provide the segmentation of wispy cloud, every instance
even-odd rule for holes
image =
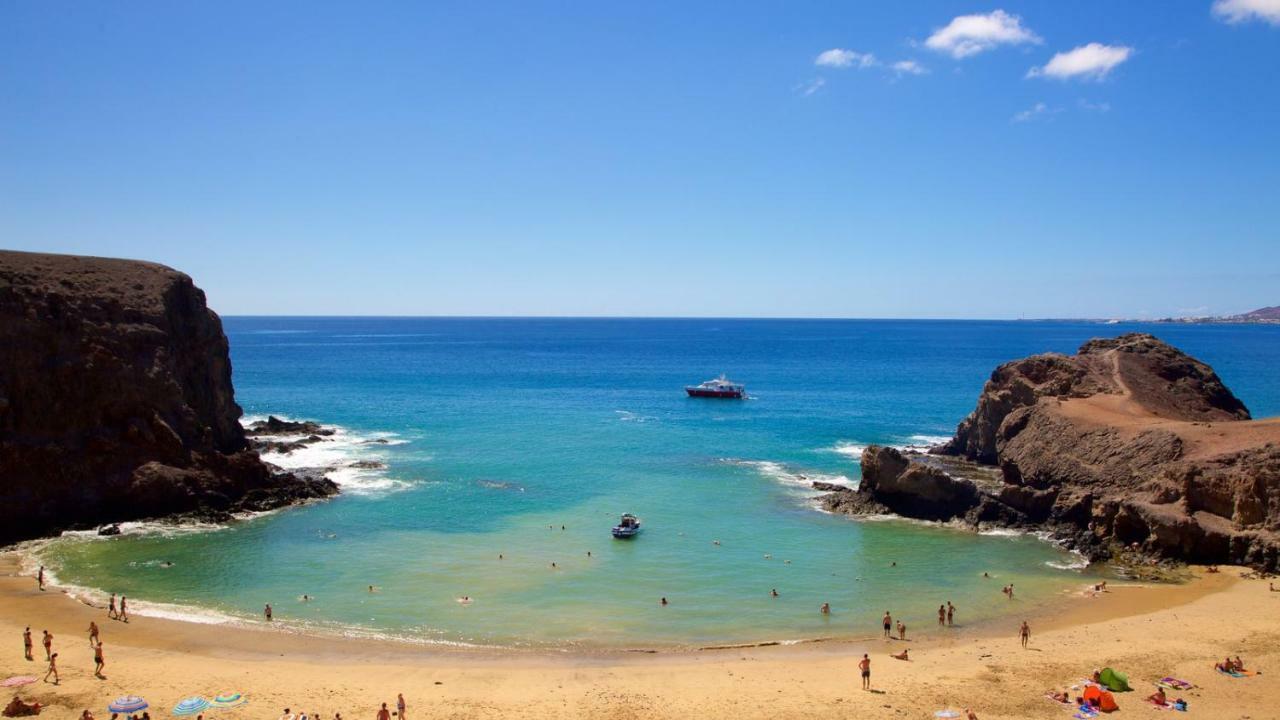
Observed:
[[[1018,123],[1027,122],[1047,114],[1051,111],[1045,102],[1037,102],[1032,107],[1017,113],[1011,118],[1011,122]]]
[[[875,66],[879,64],[874,55],[870,53],[861,53],[853,50],[834,48],[820,53],[815,59],[814,64],[823,67],[841,68],[856,67],[861,69]]]
[[[1003,45],[1038,44],[1042,42],[1041,38],[1023,25],[1019,16],[1009,14],[1000,9],[989,13],[958,16],[951,20],[949,24],[937,30],[925,40],[925,45],[931,49],[949,54],[956,59],[962,59]]]
[[[1092,102],[1083,98],[1078,101],[1078,106],[1083,110],[1092,112],[1105,113],[1110,111],[1111,107],[1110,103],[1106,102]]]
[[[906,75],[921,75],[926,74],[930,71],[925,67],[914,60],[904,60],[895,62],[891,65],[891,69],[899,76]]]
[[[1280,26],[1280,0],[1215,0],[1212,6],[1212,14],[1224,22],[1235,24],[1256,20],[1260,20],[1267,23]]]
[[[797,85],[794,89],[802,95],[806,97],[813,95],[820,90],[826,83],[825,78],[817,77]]]
[[[1033,67],[1027,72],[1027,77],[1048,77],[1058,79],[1067,79],[1078,78],[1099,80],[1105,78],[1115,67],[1124,62],[1133,54],[1132,47],[1106,45],[1094,42],[1063,52],[1056,53],[1051,60],[1042,67]]]

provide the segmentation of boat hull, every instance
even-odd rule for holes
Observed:
[[[687,387],[686,391],[689,397],[732,399],[740,399],[744,397],[744,392],[733,390],[713,390],[691,387]]]
[[[612,529],[612,534],[615,539],[630,539],[639,534],[640,530],[639,528],[629,528],[627,529],[616,527]]]

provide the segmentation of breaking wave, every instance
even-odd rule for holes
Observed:
[[[387,448],[410,443],[392,432],[357,432],[341,426],[324,424],[324,428],[334,430],[333,434],[300,448],[288,452],[272,451],[260,451],[262,459],[285,470],[321,472],[339,486],[343,493],[354,495],[379,495],[413,487],[413,482],[389,476]],[[275,435],[263,438],[273,441],[289,443],[307,439],[306,434],[292,435]],[[266,419],[266,415],[246,415],[241,422],[247,428],[255,422]],[[277,418],[288,420],[286,416],[276,414]]]

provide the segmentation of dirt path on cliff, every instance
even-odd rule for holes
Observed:
[[[1053,399],[1041,400],[1049,407],[1072,421],[1099,428],[1111,428],[1129,437],[1151,430],[1164,430],[1176,434],[1184,442],[1184,459],[1202,459],[1244,450],[1271,442],[1280,444],[1280,417],[1250,420],[1206,422],[1170,419],[1159,415],[1139,403],[1125,381],[1120,367],[1118,351],[1112,350],[1105,353],[1110,366],[1110,378],[1120,392],[1060,401]]]

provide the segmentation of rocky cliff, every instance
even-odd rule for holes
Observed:
[[[331,482],[277,473],[248,448],[232,386],[228,344],[217,315],[206,306],[205,297],[188,276],[161,265],[136,261],[0,251],[0,544],[73,527],[183,513],[221,514],[241,510],[265,509],[337,492]]]
[[[862,456],[863,480],[859,491],[827,494],[822,501],[833,510],[851,513],[890,511],[914,517],[1048,529],[1069,545],[1099,559],[1134,544],[1146,554],[1205,563],[1242,563],[1275,569],[1280,555],[1280,419],[1254,420],[1211,368],[1148,334],[1133,334],[1085,343],[1075,355],[1040,354],[999,366],[985,385],[974,411],[961,422],[953,438],[928,456],[908,457],[890,448],[869,447]],[[994,478],[979,471],[983,465],[999,469]]]

